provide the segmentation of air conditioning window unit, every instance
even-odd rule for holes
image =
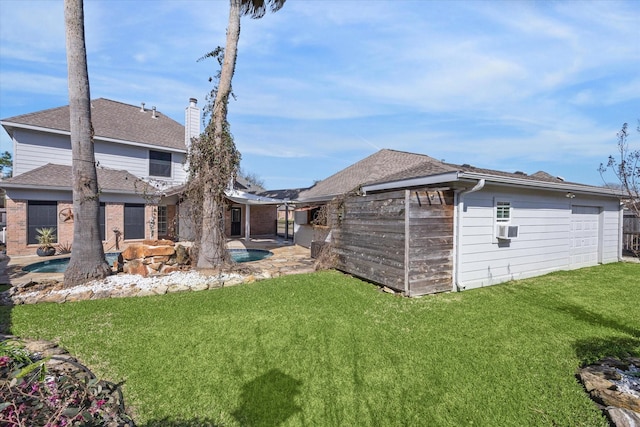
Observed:
[[[497,225],[496,237],[501,240],[508,240],[518,238],[519,230],[519,226],[509,225]]]

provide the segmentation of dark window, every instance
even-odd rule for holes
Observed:
[[[149,176],[171,177],[171,153],[166,152],[162,152],[150,150],[149,153]]]
[[[145,208],[144,204],[125,204],[124,209],[124,239],[143,239],[145,230]]]
[[[56,228],[56,235],[57,233],[57,201],[28,201],[28,208],[27,220],[28,228],[27,244],[38,244],[36,228]]]
[[[99,228],[101,242],[106,240],[105,236],[106,234],[105,207],[105,203],[100,203],[99,208]]]

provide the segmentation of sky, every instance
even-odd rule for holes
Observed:
[[[616,151],[616,134],[626,121],[632,130],[628,140],[631,148],[640,148],[640,133],[635,131],[640,117],[640,1],[582,1],[288,0],[282,9],[257,20],[243,17],[233,89],[237,99],[230,101],[228,120],[242,158],[241,169],[262,179],[267,189],[302,188],[329,176],[383,148],[420,153],[452,163],[531,174],[541,170],[574,182],[602,186],[598,166]],[[202,107],[218,67],[214,60],[197,60],[225,42],[229,5],[228,0],[85,0],[85,26],[91,95],[139,106],[142,101],[184,125],[184,110],[193,96]],[[0,119],[68,104],[63,1],[0,0]],[[12,143],[4,128],[0,132],[0,151],[12,151]]]

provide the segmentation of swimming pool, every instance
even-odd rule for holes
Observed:
[[[28,265],[22,268],[23,271],[38,273],[63,273],[67,268],[70,258],[64,257],[40,262]],[[267,250],[255,249],[229,249],[230,254],[234,262],[241,263],[255,261],[267,258],[273,255],[273,253]],[[117,260],[118,253],[108,253],[104,255],[108,264],[111,265]]]
[[[259,249],[228,249],[232,258],[232,260],[238,263],[256,261],[268,258],[274,254],[271,251]]]

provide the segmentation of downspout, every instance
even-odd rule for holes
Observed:
[[[464,202],[464,196],[471,193],[481,190],[485,184],[485,179],[483,178],[477,182],[475,186],[467,190],[457,190],[454,194],[454,203],[455,207],[454,212],[454,224],[453,237],[454,239],[453,254],[454,261],[453,266],[453,280],[452,291],[455,292],[465,289],[458,280],[458,276],[461,264],[460,248]]]
[[[622,253],[623,255],[624,237],[623,229],[624,225],[624,203],[620,202],[619,211],[618,234],[618,245],[617,256],[619,262],[623,261]]]

